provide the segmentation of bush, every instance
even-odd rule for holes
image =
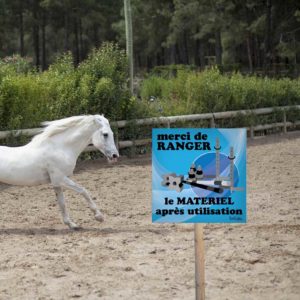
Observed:
[[[0,60],[0,82],[1,82],[3,78],[9,75],[16,74],[26,74],[33,71],[33,66],[32,68],[31,60],[28,58],[24,58],[18,55],[14,55],[9,57],[5,57],[4,59]]]
[[[13,76],[6,76],[2,81],[0,87],[0,126],[1,130],[8,129],[28,128],[36,126],[47,117],[47,112],[45,102],[47,96],[42,86],[35,79],[35,75],[31,75],[23,76],[17,74]]]
[[[111,119],[123,119],[132,115],[132,105],[129,91],[127,87],[127,59],[124,51],[119,49],[116,44],[105,44],[99,49],[94,49],[88,58],[75,69],[71,53],[66,53],[57,58],[54,64],[50,66],[48,71],[40,73],[31,68],[27,60],[17,57],[7,58],[0,62],[0,130],[11,129],[37,127],[41,121],[57,119],[74,115],[85,114],[104,114]]]
[[[291,105],[300,103],[300,80],[259,78],[254,76],[243,76],[238,73],[223,75],[216,67],[202,72],[196,72],[193,67],[179,66],[170,66],[157,68],[141,83],[141,100],[131,96],[127,86],[127,59],[124,51],[114,44],[105,43],[100,49],[94,49],[86,60],[81,63],[78,67],[74,67],[72,53],[66,53],[58,57],[48,70],[42,73],[37,72],[31,65],[30,60],[15,56],[0,60],[0,130],[28,128],[39,126],[40,121],[57,119],[74,115],[103,113],[112,120],[143,118],[151,116],[191,114],[232,110],[249,109],[271,106]],[[296,118],[293,114],[289,116]],[[249,122],[254,122],[252,118]]]
[[[300,80],[261,78],[253,76],[243,76],[237,72],[230,75],[223,75],[216,67],[202,72],[197,72],[186,70],[179,70],[176,77],[172,78],[168,78],[156,76],[151,76],[144,80],[141,89],[141,95],[144,101],[148,101],[151,96],[156,96],[156,107],[162,107],[162,112],[166,115],[189,114],[225,111],[247,109],[253,109],[263,107],[294,105],[300,103]]]
[[[97,113],[104,112],[110,119],[118,119],[126,117],[127,113],[126,108],[126,103],[129,102],[130,96],[129,90],[127,88],[127,58],[125,52],[119,49],[117,45],[109,43],[105,43],[100,49],[94,49],[87,59],[79,65],[78,70],[80,78],[80,85],[85,87],[82,92],[85,99],[82,103],[84,107],[85,112],[92,113],[99,112]]]

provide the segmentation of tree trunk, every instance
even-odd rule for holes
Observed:
[[[218,65],[222,65],[222,49],[221,38],[221,34],[220,30],[217,30],[215,33],[215,48],[216,64]]]
[[[252,58],[251,43],[251,37],[249,32],[247,35],[246,41],[247,43],[247,52],[248,56],[249,68],[250,73],[253,73],[253,63]]]
[[[84,59],[85,55],[84,47],[83,42],[83,35],[82,26],[81,17],[79,20],[79,44],[80,48],[79,46],[80,50],[80,61],[82,61]]]
[[[137,65],[138,69],[142,68],[142,59],[140,54],[138,54],[137,57]]]
[[[78,65],[80,61],[79,44],[79,40],[78,25],[77,18],[75,15],[74,20],[74,24],[73,22],[74,28],[74,63],[76,66]]]
[[[20,49],[20,53],[21,57],[23,57],[25,56],[24,41],[24,31],[23,14],[23,8],[21,3],[20,7],[19,16],[19,33]]]
[[[152,61],[151,57],[147,55],[147,72],[148,70],[149,72],[152,67]]]
[[[164,65],[165,65],[165,50],[162,46],[161,48],[161,64]]]
[[[45,70],[47,68],[46,57],[46,29],[45,31],[46,25],[46,12],[47,11],[43,10],[42,25],[42,70]]]
[[[261,43],[258,37],[256,36],[255,40],[256,44],[257,61],[257,67],[261,68],[263,63],[262,54],[261,47]]]
[[[189,56],[188,45],[186,32],[184,32],[183,37],[183,60],[184,64],[189,64]]]
[[[161,52],[157,52],[156,55],[156,65],[158,66],[162,65]]]
[[[64,20],[64,50],[66,51],[70,50],[69,43],[69,17],[67,13],[65,11]]]
[[[203,44],[201,40],[197,39],[196,41],[195,58],[195,62],[198,67],[199,65],[202,70],[205,66],[205,64],[204,49]]]
[[[204,43],[201,39],[199,42],[198,53],[199,51],[200,65],[201,69],[204,69],[205,67],[205,52]]]
[[[293,40],[294,56],[293,62],[294,64],[294,75],[296,79],[298,77],[297,62],[297,47],[295,32],[294,32],[293,36]]]
[[[259,64],[258,63],[257,43],[255,35],[253,38],[253,59],[254,57],[253,64],[254,68],[257,68]]]
[[[99,44],[98,33],[98,29],[97,25],[94,25],[93,28],[93,37],[94,45],[96,48],[99,47],[100,43]]]
[[[172,46],[171,44],[170,51],[170,62],[168,63],[172,64],[176,64],[176,47],[174,43]]]
[[[264,58],[264,67],[265,71],[270,68],[272,56],[271,50],[272,52],[272,0],[267,0],[266,3],[266,23],[265,42],[265,46],[264,51],[265,49]]]
[[[181,64],[182,62],[180,54],[180,49],[178,43],[176,43],[175,46],[175,54],[176,52],[175,59],[175,64]]]

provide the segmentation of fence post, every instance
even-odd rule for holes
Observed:
[[[136,155],[136,141],[135,137],[132,141],[133,144],[132,145],[130,149],[130,154],[131,158],[135,157]]]
[[[210,128],[215,128],[215,121],[214,116],[212,113],[212,118],[210,120]]]
[[[286,134],[287,132],[287,127],[286,114],[286,110],[283,110],[283,124],[284,122],[283,133]]]
[[[247,114],[249,116],[250,120],[250,139],[254,139],[255,135],[254,125],[256,121],[255,119],[256,117],[255,111],[254,113],[253,110],[249,110],[251,111]]]
[[[115,141],[116,147],[119,153],[119,133],[118,126],[116,126],[115,135]]]
[[[254,127],[252,124],[250,127],[250,138],[253,139],[254,139]]]

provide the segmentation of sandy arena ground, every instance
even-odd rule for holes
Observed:
[[[135,159],[122,159],[115,165],[109,166],[103,161],[80,163],[73,179],[91,191],[106,218],[104,223],[95,222],[84,200],[73,192],[65,192],[72,219],[85,229],[71,232],[62,222],[53,191],[49,186],[0,188],[0,299],[106,299],[134,299],[183,300],[194,299],[194,247],[193,224],[151,224],[151,164],[150,157]],[[206,292],[208,300],[269,300],[300,300],[300,134],[268,137],[249,143],[248,152],[248,225],[205,225],[206,271]]]

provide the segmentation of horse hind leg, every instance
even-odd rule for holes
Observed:
[[[59,206],[59,207],[61,211],[64,223],[67,225],[72,229],[79,229],[79,226],[72,221],[69,216],[68,212],[66,208],[65,203],[63,192],[61,187],[54,187],[54,189]]]
[[[90,208],[93,212],[96,220],[100,222],[102,222],[104,221],[104,217],[103,215],[97,207],[95,203],[92,199],[88,192],[87,193],[86,189],[74,182],[72,180],[65,176],[63,179],[63,183],[62,181],[64,187],[72,190],[82,195],[86,200],[87,201]]]

